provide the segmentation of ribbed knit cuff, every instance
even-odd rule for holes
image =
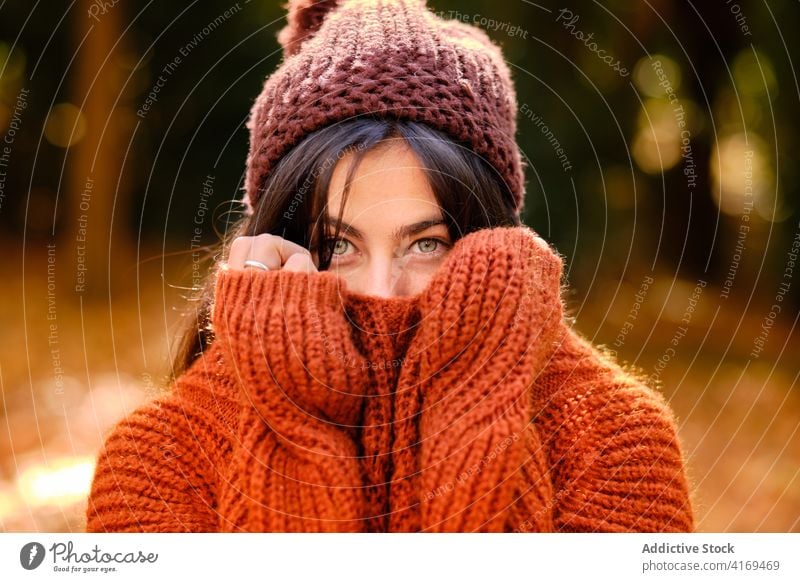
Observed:
[[[224,329],[217,330],[217,333],[239,332],[243,326],[248,326],[251,318],[248,312],[255,312],[263,316],[269,316],[275,309],[301,307],[306,301],[312,301],[319,305],[332,307],[339,302],[338,288],[339,284],[337,276],[331,272],[313,273],[306,273],[282,270],[266,272],[252,269],[236,270],[224,268],[218,271],[215,286],[215,301],[212,318],[216,325],[223,316],[228,326]],[[275,305],[275,299],[283,299],[283,303]]]
[[[476,358],[479,353],[492,353],[513,335],[520,341],[551,335],[546,333],[560,322],[563,314],[561,295],[562,258],[532,230],[526,227],[499,227],[475,231],[458,240],[437,273],[422,293],[420,306],[427,344],[416,346],[428,353],[428,364],[443,366],[453,359],[468,354]]]
[[[327,421],[351,425],[356,421],[363,391],[363,357],[353,345],[351,329],[346,319],[339,293],[340,282],[336,274],[328,272],[307,273],[287,271],[262,272],[251,270],[223,270],[218,273],[215,301],[212,318],[216,339],[228,349],[246,392],[243,397],[262,409],[268,415],[276,409],[293,408]]]

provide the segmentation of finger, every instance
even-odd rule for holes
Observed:
[[[276,250],[270,250],[270,244],[267,238],[260,237],[237,237],[231,244],[227,265],[229,269],[244,269],[244,263],[248,260],[255,260],[265,264],[271,270],[279,270],[281,266],[280,256]]]
[[[244,262],[248,260],[255,260],[265,264],[271,270],[280,270],[288,258],[294,254],[310,254],[308,250],[292,242],[275,235],[265,233],[254,237],[238,237],[232,242],[227,264],[230,269],[244,269]]]
[[[309,250],[293,242],[278,236],[270,235],[272,238],[272,243],[280,258],[281,264],[284,266],[289,259],[296,254],[311,256],[311,254]]]
[[[299,253],[295,253],[288,258],[283,267],[283,270],[289,271],[313,273],[318,271],[310,255]]]
[[[310,251],[295,243],[276,235],[264,233],[253,238],[249,253],[244,260],[258,260],[265,263],[270,269],[275,270],[282,268],[290,257],[295,254],[305,254],[310,255]]]

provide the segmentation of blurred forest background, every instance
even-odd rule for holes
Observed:
[[[675,409],[693,487],[700,531],[800,531],[800,346],[796,329],[800,303],[800,234],[798,37],[792,32],[800,20],[800,5],[793,0],[688,2],[667,0],[552,3],[427,0],[433,11],[483,27],[503,49],[518,88],[520,144],[529,161],[525,221],[567,257],[570,308],[579,330],[649,376]],[[188,290],[208,266],[207,253],[240,209],[248,135],[244,124],[251,104],[282,57],[275,36],[285,22],[285,10],[277,0],[160,3],[119,0],[0,1],[0,246],[5,263],[0,281],[0,419],[0,529],[7,531],[80,531],[95,457],[109,427],[144,401],[168,389],[165,380]]]

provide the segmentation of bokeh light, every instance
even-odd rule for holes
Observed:
[[[712,194],[715,202],[722,212],[734,216],[743,214],[748,203],[763,220],[782,220],[786,218],[779,195],[775,188],[773,165],[766,142],[755,133],[738,133],[721,137],[714,147],[711,157],[711,175],[713,182]]]
[[[85,116],[81,110],[71,103],[59,103],[53,107],[47,118],[44,129],[47,140],[52,144],[59,147],[66,148],[70,147],[79,143],[86,133],[87,123]]]

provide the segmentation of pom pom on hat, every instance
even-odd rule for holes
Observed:
[[[286,57],[296,54],[300,49],[304,41],[312,37],[319,29],[328,13],[339,4],[341,0],[290,0],[281,7],[287,10],[287,25],[279,31],[277,39],[281,46]]]

